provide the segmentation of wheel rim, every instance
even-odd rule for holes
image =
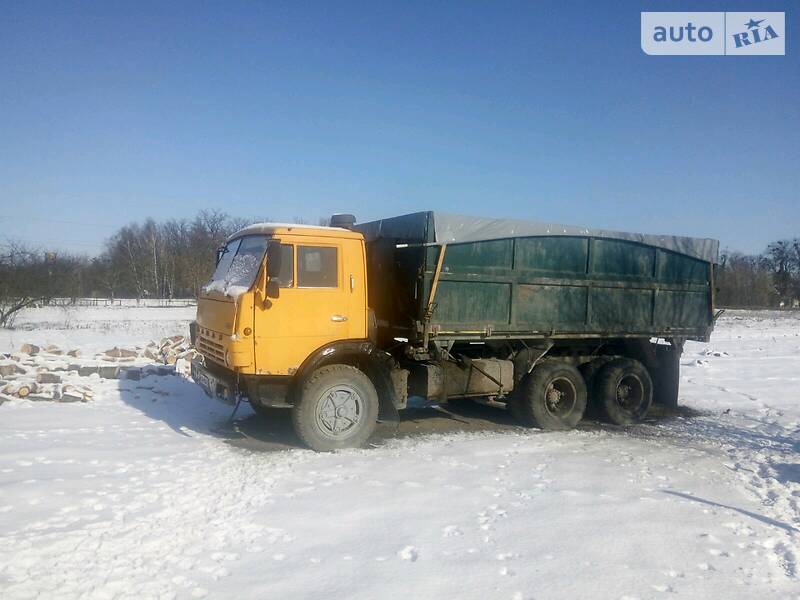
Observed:
[[[563,378],[558,378],[551,381],[546,388],[544,405],[548,413],[555,417],[560,418],[566,417],[574,410],[577,400],[577,392],[575,386],[569,379]]]
[[[323,434],[331,438],[340,439],[347,437],[357,429],[364,415],[364,403],[361,397],[355,389],[346,385],[337,385],[325,391],[317,405],[315,413],[317,426]]]
[[[616,388],[616,401],[619,406],[625,410],[631,412],[636,412],[641,406],[643,402],[645,394],[644,385],[639,377],[633,374],[627,374],[621,378]]]

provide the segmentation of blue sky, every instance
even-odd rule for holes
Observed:
[[[135,219],[191,217],[201,208],[217,208],[237,215],[316,219],[334,212],[353,212],[362,220],[428,209],[550,221],[636,231],[716,237],[726,246],[756,253],[775,238],[800,236],[800,65],[794,39],[800,30],[796,2],[704,2],[705,11],[787,10],[787,55],[783,57],[651,57],[640,50],[640,10],[698,10],[691,2],[608,3],[520,2],[502,3],[430,2],[296,3],[180,2],[4,3],[0,6],[0,241],[8,237],[48,247],[95,254],[115,228]]]

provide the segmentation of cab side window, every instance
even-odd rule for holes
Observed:
[[[297,253],[298,260],[297,267],[297,287],[328,288],[338,288],[338,276],[337,269],[338,263],[337,248],[333,247],[297,246]]]
[[[280,273],[278,277],[280,288],[288,288],[293,286],[294,272],[294,249],[292,245],[288,244],[281,244],[281,262]]]

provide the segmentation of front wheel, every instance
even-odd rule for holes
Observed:
[[[583,416],[587,402],[587,388],[581,373],[573,366],[565,363],[551,362],[544,362],[535,367],[524,383],[522,388],[511,401],[514,414],[524,425],[531,426],[537,425],[543,429],[551,430],[570,429],[575,427]]]
[[[328,451],[362,446],[374,431],[378,414],[378,395],[370,379],[361,371],[349,365],[331,365],[319,368],[305,381],[292,411],[292,419],[296,433],[309,448],[318,451]]]
[[[619,425],[630,425],[641,421],[646,415],[652,403],[653,387],[652,380],[648,371],[641,362],[628,358],[618,358],[604,365],[597,374],[593,388],[595,399],[604,417],[612,423]]]

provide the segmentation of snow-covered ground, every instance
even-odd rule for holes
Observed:
[[[5,598],[432,598],[798,598],[800,588],[800,314],[736,312],[723,316],[710,344],[689,343],[683,358],[681,404],[695,411],[625,430],[591,424],[572,432],[545,433],[513,427],[389,438],[368,449],[319,455],[302,449],[260,452],[232,443],[224,425],[229,413],[180,376],[151,376],[140,381],[91,379],[94,401],[71,404],[14,400],[0,406],[0,597]],[[112,308],[30,310],[17,323],[21,329],[0,332],[0,353],[14,350],[23,342],[81,348],[88,353],[184,332],[193,308]],[[248,409],[242,410],[243,423],[255,421]]]
[[[16,350],[22,343],[31,343],[44,347],[52,343],[64,349],[79,348],[85,355],[100,352],[114,346],[132,346],[178,333],[188,336],[188,324],[194,317],[197,307],[191,306],[163,308],[143,302],[141,306],[131,305],[129,301],[121,305],[73,308],[56,306],[23,311],[15,320],[13,329],[0,329],[0,352],[7,353]]]

